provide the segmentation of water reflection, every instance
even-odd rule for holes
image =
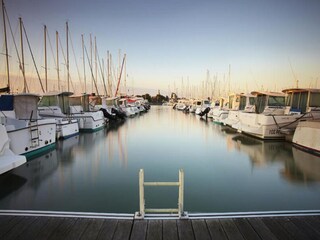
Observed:
[[[138,170],[144,167],[146,181],[177,181],[178,169],[183,168],[185,172],[185,206],[187,211],[211,212],[234,211],[320,209],[320,158],[292,148],[291,144],[284,142],[263,141],[238,133],[230,128],[215,124],[202,118],[163,107],[153,107],[149,113],[128,120],[119,124],[111,125],[106,129],[93,133],[84,133],[57,143],[57,149],[5,174],[0,176],[0,209],[25,209],[104,212],[127,212],[132,213],[138,210]],[[146,190],[148,207],[175,207],[177,191],[173,190],[161,189],[157,190]]]
[[[3,209],[28,209],[32,208],[35,199],[38,198],[43,182],[48,180],[58,167],[57,152],[54,150],[49,152],[42,156],[36,158],[5,174],[0,176],[1,194],[0,198],[4,205]]]
[[[316,156],[302,151],[294,147],[292,147],[293,156],[294,160],[295,171],[291,171],[290,174],[291,179],[298,180],[300,183],[300,181],[304,183],[311,182],[319,182],[320,180],[320,158]]]

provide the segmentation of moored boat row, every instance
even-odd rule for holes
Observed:
[[[93,132],[105,128],[111,120],[100,110],[94,109],[98,106],[93,106],[89,101],[89,95],[74,96],[69,92],[52,92],[43,95],[41,99],[39,95],[33,94],[6,94],[0,95],[0,108],[1,144],[0,165],[3,164],[14,155],[24,155],[28,157],[32,157],[50,149],[54,148],[57,139],[65,139],[80,133],[78,131],[86,131]],[[140,110],[139,113],[148,111],[150,106],[146,101],[140,98],[134,98],[133,103],[139,101]],[[119,115],[120,111],[120,106],[112,106],[111,112],[118,112],[112,120],[124,121],[127,116],[123,112],[120,119]],[[0,167],[2,173],[12,168],[5,167]],[[8,151],[3,151],[4,146],[8,146]],[[19,166],[13,163],[9,166]],[[6,156],[1,156],[6,152]],[[17,161],[20,162],[19,156]]]
[[[207,117],[212,118],[212,122],[225,125],[230,127],[241,133],[265,140],[285,140],[292,141],[296,146],[307,149],[314,152],[320,152],[319,140],[313,135],[319,132],[320,124],[320,89],[304,88],[290,88],[282,91],[281,93],[277,92],[255,91],[248,94],[232,94],[227,98],[221,98],[213,103]],[[309,134],[312,130],[313,134]]]

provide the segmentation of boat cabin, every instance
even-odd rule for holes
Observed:
[[[48,107],[56,113],[59,114],[69,114],[70,112],[70,99],[69,97],[74,93],[70,92],[48,92],[43,95],[38,105],[39,107],[39,111],[41,112],[44,108],[42,107]]]
[[[255,113],[269,115],[267,114],[278,115],[284,114],[285,106],[285,94],[276,92],[259,92],[255,91],[250,93],[255,96]]]
[[[302,88],[294,88],[290,89],[286,89],[282,91],[282,92],[286,94],[286,114],[303,114],[309,112],[316,111],[320,111],[320,89]]]
[[[89,94],[84,94],[82,95],[73,95],[69,97],[70,105],[70,113],[88,112],[90,111],[89,104]]]

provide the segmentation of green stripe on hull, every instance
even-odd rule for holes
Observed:
[[[56,143],[52,143],[52,144],[44,146],[44,147],[28,152],[24,154],[20,154],[26,156],[27,160],[32,160],[32,159],[42,155],[47,152],[48,152],[56,147]]]
[[[100,130],[104,128],[105,126],[104,124],[103,126],[93,129],[79,129],[80,132],[95,132]]]

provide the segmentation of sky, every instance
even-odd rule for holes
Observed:
[[[124,78],[121,79],[122,90],[132,94],[147,91],[153,93],[159,91],[168,96],[172,90],[180,95],[191,96],[205,94],[223,95],[229,92],[248,92],[258,90],[280,91],[286,88],[295,87],[298,81],[298,87],[320,87],[320,0],[267,0],[150,0],[95,0],[91,1],[77,0],[6,0],[5,4],[13,31],[15,40],[19,47],[18,17],[22,18],[41,77],[44,78],[44,52],[43,25],[47,26],[52,49],[48,45],[48,75],[51,89],[57,87],[57,75],[55,63],[55,31],[59,32],[63,50],[66,51],[66,41],[65,26],[68,21],[72,43],[69,47],[70,57],[70,70],[73,86],[79,87],[73,91],[83,91],[83,73],[81,35],[84,35],[86,47],[90,53],[90,35],[96,39],[99,58],[104,59],[104,66],[107,61],[107,50],[112,54],[113,72],[117,73],[119,49],[121,60],[126,53],[126,90],[124,90]],[[27,45],[24,39],[26,70],[30,87],[35,91],[39,91],[39,85]],[[11,35],[9,36],[10,74],[14,83],[21,82],[21,76]],[[67,74],[64,60],[60,49],[60,76],[65,82]],[[5,81],[5,57],[1,54],[0,79],[1,86]],[[86,78],[90,82],[91,76],[88,61],[85,62]],[[1,53],[5,53],[3,37],[0,38]],[[92,91],[92,83],[87,83],[87,92]],[[98,77],[101,95],[102,78]],[[77,73],[76,64],[78,65],[80,74]],[[3,25],[1,27],[1,36],[3,36]],[[113,79],[113,89],[117,79]],[[15,89],[20,90],[20,85]]]

